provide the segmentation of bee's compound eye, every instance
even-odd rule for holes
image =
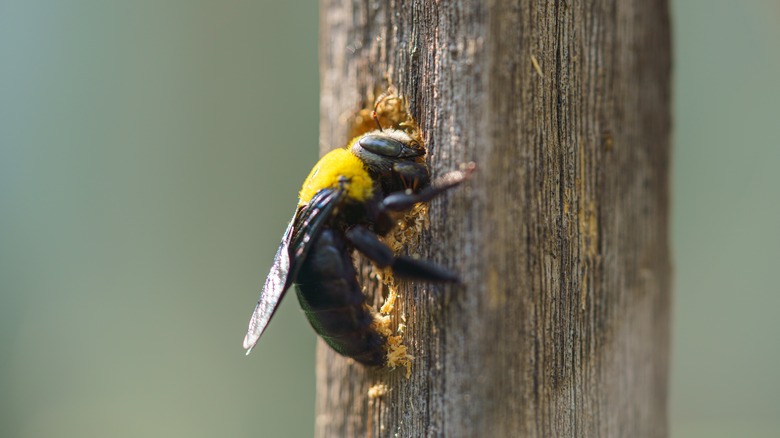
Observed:
[[[365,135],[357,141],[361,147],[373,153],[384,156],[391,157],[396,157],[400,156],[404,148],[403,142],[384,136],[376,135]]]

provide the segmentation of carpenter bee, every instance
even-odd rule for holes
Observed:
[[[296,285],[299,302],[315,331],[337,352],[364,364],[378,366],[386,363],[386,337],[373,326],[373,316],[358,280],[352,257],[353,250],[357,250],[381,268],[389,268],[399,277],[441,282],[458,282],[456,274],[431,262],[395,254],[379,237],[388,234],[396,224],[397,216],[463,182],[474,169],[473,163],[460,170],[452,171],[431,183],[424,159],[426,150],[416,136],[403,129],[382,129],[374,107],[373,117],[378,129],[356,136],[346,147],[334,150],[324,155],[311,171],[302,186],[296,211],[285,232],[251,318],[243,344],[248,354],[257,343],[285,293],[292,285]]]

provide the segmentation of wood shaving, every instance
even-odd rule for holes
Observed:
[[[375,399],[380,398],[387,394],[389,390],[386,384],[377,384],[370,387],[368,391],[368,395],[369,399]]]

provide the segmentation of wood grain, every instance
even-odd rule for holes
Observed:
[[[421,127],[433,176],[474,160],[480,168],[467,186],[431,203],[431,228],[410,251],[460,271],[465,284],[460,287],[403,282],[399,310],[407,319],[406,341],[416,359],[408,381],[403,371],[371,370],[337,355],[321,342],[318,347],[316,435],[320,437],[633,436],[666,436],[671,275],[668,236],[670,128],[670,32],[667,2],[634,0],[554,1],[323,0],[321,4],[321,151],[341,146],[347,141],[347,116],[367,103],[372,92],[389,78],[409,100],[411,111]],[[384,396],[369,399],[368,390],[374,384],[386,384],[390,390]],[[362,282],[375,292],[374,282],[366,276]]]

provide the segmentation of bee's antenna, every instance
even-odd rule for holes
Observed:
[[[375,104],[374,108],[372,112],[372,117],[376,123],[378,128],[380,132],[384,132],[379,121],[377,113],[377,109],[380,104],[387,98],[390,93],[387,91],[379,95],[375,103]]]

